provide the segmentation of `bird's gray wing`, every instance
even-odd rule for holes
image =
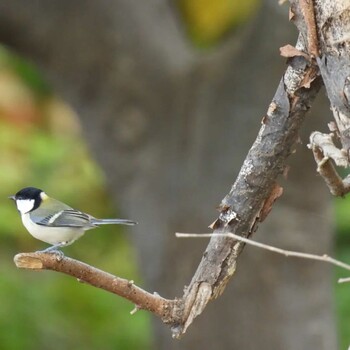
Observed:
[[[38,208],[38,209],[30,213],[31,218],[36,224],[45,226],[56,227],[74,227],[78,228],[95,227],[91,222],[92,217],[89,215],[79,211],[72,209],[65,209],[55,213],[56,214],[49,214],[45,213],[43,209]]]

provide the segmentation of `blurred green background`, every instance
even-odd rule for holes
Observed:
[[[117,344],[120,349],[147,348],[149,342],[149,315],[141,311],[132,317],[129,312],[133,309],[133,305],[104,291],[82,284],[69,277],[49,272],[40,273],[17,270],[13,263],[13,256],[18,252],[33,251],[45,248],[46,244],[30,237],[22,226],[14,204],[5,197],[25,186],[36,186],[43,189],[49,194],[98,217],[113,217],[116,211],[109,199],[104,183],[104,176],[89,155],[84,144],[77,119],[72,110],[52,94],[35,69],[30,64],[0,48],[0,198],[1,246],[0,285],[0,339],[1,349],[87,349],[87,343],[90,349],[115,349]],[[126,276],[142,284],[136,270],[134,252],[118,226],[106,226],[99,230],[89,232],[79,243],[64,250],[66,254],[121,276]]]
[[[144,311],[131,316],[132,304],[107,292],[82,284],[69,277],[50,272],[33,272],[15,269],[12,257],[18,252],[33,251],[45,248],[45,244],[30,237],[22,226],[14,204],[5,198],[25,186],[36,186],[75,207],[99,217],[113,217],[117,211],[109,199],[103,174],[91,158],[84,143],[78,120],[73,111],[53,93],[33,66],[0,46],[0,199],[0,262],[0,339],[1,349],[131,349],[150,349],[152,341],[150,333],[150,316]],[[257,0],[241,2],[231,0],[206,1],[195,0],[178,0],[187,31],[194,44],[201,48],[209,48],[255,13],[258,4]],[[135,252],[119,226],[106,226],[99,230],[88,232],[78,243],[64,249],[66,254],[123,277],[129,278],[142,285],[135,262]],[[336,257],[350,263],[350,222],[349,217],[350,201],[338,198],[335,202],[337,228],[336,243]],[[347,329],[350,322],[350,300],[349,285],[336,285],[336,278],[349,275],[344,270],[336,269],[334,283],[341,348],[346,348],[350,341]]]

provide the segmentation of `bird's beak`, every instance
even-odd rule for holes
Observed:
[[[8,197],[8,199],[15,200],[15,198],[16,200],[15,195],[12,195]]]

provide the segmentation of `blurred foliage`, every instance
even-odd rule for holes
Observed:
[[[31,65],[1,49],[0,54],[0,194],[0,240],[0,297],[2,301],[0,311],[0,347],[5,350],[20,349],[144,349],[151,347],[149,315],[142,311],[131,317],[132,304],[107,292],[81,284],[69,277],[50,272],[41,273],[18,270],[13,263],[13,256],[20,251],[32,251],[48,247],[45,243],[36,240],[28,234],[22,225],[14,204],[7,196],[26,186],[35,186],[43,189],[50,195],[99,217],[112,217],[117,214],[106,192],[104,175],[90,157],[82,139],[78,121],[71,109],[54,96]],[[106,226],[97,230],[90,231],[77,243],[65,249],[66,254],[142,284],[137,274],[134,252],[123,235],[121,226]]]
[[[249,18],[255,14],[260,4],[260,0],[247,0],[243,1],[233,0],[179,0],[178,4],[188,32],[193,42],[197,44],[200,47],[207,47],[216,43],[225,36],[225,35],[246,22]]]
[[[343,269],[337,268],[336,273],[335,289],[338,320],[338,325],[340,340],[340,349],[348,349],[350,342],[350,334],[349,330],[350,320],[350,295],[349,290],[350,286],[349,283],[341,284],[337,284],[337,279],[344,277],[349,277],[350,273]],[[348,198],[339,198],[335,200],[336,228],[336,254],[338,259],[347,263],[350,264],[350,222],[349,218],[350,208],[350,202]]]
[[[16,76],[21,79],[22,83],[27,87],[34,92],[36,96],[40,97],[45,96],[52,93],[49,86],[37,71],[36,67],[28,61],[24,59],[19,56],[12,54],[3,47],[0,46],[0,66],[3,71],[8,71],[15,72]]]

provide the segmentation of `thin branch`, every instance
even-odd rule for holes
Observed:
[[[348,158],[346,152],[337,148],[333,142],[333,134],[325,134],[318,132],[313,132],[310,137],[310,144],[307,146],[312,150],[317,166],[317,171],[324,179],[331,193],[336,196],[343,196],[350,191],[349,178],[342,179],[339,175],[332,162],[332,160],[339,166],[344,167],[348,167]]]
[[[338,283],[346,283],[350,282],[350,277],[345,277],[347,278],[340,278],[338,279]]]
[[[299,0],[299,4],[303,15],[304,17],[305,24],[307,28],[308,50],[309,55],[314,58],[319,56],[319,46],[317,34],[317,30],[315,18],[315,14],[314,9],[313,0]]]
[[[305,259],[314,260],[325,262],[332,264],[350,271],[350,265],[335,259],[325,254],[321,256],[319,255],[294,251],[286,250],[252,240],[232,233],[226,233],[222,234],[218,233],[201,233],[197,234],[191,233],[175,233],[176,237],[181,238],[203,238],[217,236],[234,238],[234,239],[247,244],[253,246],[276,253],[283,255],[287,257],[293,257]],[[340,283],[347,279],[340,279],[339,282]]]
[[[310,143],[308,147],[313,150],[316,148],[322,149],[322,155],[317,156],[316,163],[322,162],[324,157],[330,158],[334,161],[337,166],[346,168],[349,164],[347,153],[343,150],[339,149],[334,143],[334,137],[335,137],[333,133],[327,134],[316,131],[310,135]]]
[[[17,267],[34,270],[51,270],[63,273],[77,278],[79,282],[83,282],[118,295],[130,301],[135,304],[137,309],[141,309],[150,311],[161,318],[166,323],[176,323],[176,320],[171,313],[175,308],[176,301],[164,299],[157,294],[152,294],[138,287],[133,282],[113,275],[77,260],[59,255],[47,253],[35,252],[37,253],[22,253],[18,254],[14,257],[14,261]]]

